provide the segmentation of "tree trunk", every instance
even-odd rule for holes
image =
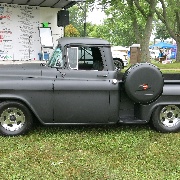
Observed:
[[[149,45],[150,38],[153,26],[152,27],[153,16],[149,16],[147,21],[143,36],[141,42],[141,62],[150,62],[150,58]]]
[[[126,1],[130,3],[128,4],[132,11],[132,14],[131,14],[133,21],[133,25],[135,36],[138,42],[138,39],[141,46],[141,62],[150,62],[149,44],[150,38],[152,32],[153,24],[152,26],[153,18],[153,17],[155,13],[155,9],[157,2],[157,0],[146,1],[149,3],[149,8],[148,12],[143,9],[140,5],[138,0],[133,0],[131,1]],[[146,24],[144,29],[141,35],[139,31],[138,32],[138,27],[137,18],[135,14],[135,10],[133,5],[133,1],[136,7],[142,15],[145,20],[146,20]]]
[[[177,52],[176,61],[179,62],[180,62],[180,36],[178,36],[177,39],[176,44],[177,42]]]

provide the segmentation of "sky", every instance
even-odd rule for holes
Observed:
[[[87,22],[90,22],[94,24],[102,24],[103,22],[103,20],[105,17],[104,11],[103,13],[100,9],[95,9],[91,12],[88,12]]]
[[[88,13],[87,22],[90,22],[94,24],[101,24],[103,23],[103,19],[106,17],[104,11],[103,13],[101,5],[97,5],[99,4],[99,1],[97,0],[95,0],[94,7],[93,11],[91,12],[90,10]]]

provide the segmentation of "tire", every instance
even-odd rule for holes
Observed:
[[[123,76],[124,87],[127,94],[131,99],[137,103],[144,104],[148,104],[153,102],[159,98],[163,91],[164,81],[163,75],[162,74],[158,68],[152,64],[148,63],[141,63],[133,65],[128,69],[127,69]]]
[[[152,121],[153,125],[157,131],[166,133],[169,132],[178,132],[180,129],[180,108],[178,106],[174,105],[167,105],[165,106],[161,106],[157,107],[153,113],[152,117]]]
[[[31,128],[33,123],[32,115],[28,108],[21,103],[20,102],[12,101],[5,101],[0,104],[0,134],[6,136],[14,136],[26,134]]]
[[[124,69],[124,64],[122,59],[118,58],[113,58],[114,66],[115,66],[115,70],[119,70]]]

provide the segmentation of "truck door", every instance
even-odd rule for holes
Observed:
[[[76,123],[85,124],[106,123],[111,122],[111,101],[110,97],[113,90],[117,93],[118,87],[112,83],[113,78],[114,80],[115,72],[113,71],[105,71],[105,64],[102,59],[100,48],[96,47],[72,47],[67,49],[67,61],[66,63],[69,69],[59,69],[59,73],[56,78],[54,84],[54,123]]]

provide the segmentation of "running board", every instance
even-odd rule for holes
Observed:
[[[131,116],[122,116],[124,117],[119,117],[119,123],[128,124],[145,124],[149,121],[145,120],[141,120],[136,118],[137,117]]]

